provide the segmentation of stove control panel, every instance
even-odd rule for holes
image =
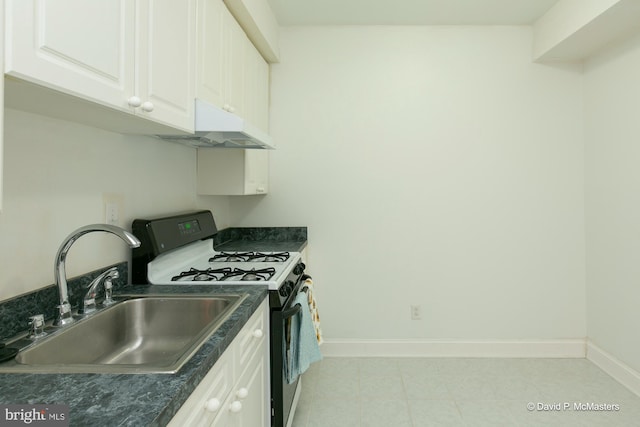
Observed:
[[[141,242],[140,247],[132,249],[132,282],[137,284],[148,283],[148,264],[159,255],[194,242],[208,238],[216,234],[217,230],[211,211],[195,211],[171,216],[149,219],[135,219],[132,224],[132,232]]]
[[[194,219],[192,220],[183,222],[177,224],[180,235],[185,236],[196,234],[201,232],[201,228],[198,219]]]

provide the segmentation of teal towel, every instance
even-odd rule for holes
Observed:
[[[284,339],[285,351],[285,375],[288,383],[293,383],[298,376],[306,371],[312,363],[316,362],[322,359],[322,355],[320,351],[308,303],[306,292],[300,292],[296,297],[292,305],[300,304],[301,308],[296,314],[291,317],[290,331],[291,331],[289,347],[287,352],[287,343]]]

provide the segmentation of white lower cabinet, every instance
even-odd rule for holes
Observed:
[[[265,375],[268,371],[264,363],[260,354],[255,354],[246,368],[242,376],[236,384],[226,401],[221,406],[220,413],[211,426],[220,427],[247,427],[266,426],[265,422],[269,420],[264,415],[268,413],[267,404],[269,403],[264,397],[265,384],[267,384]]]
[[[168,426],[258,427],[270,425],[269,340],[269,324],[267,299],[263,303],[251,318],[172,419]]]
[[[260,425],[260,420],[266,420],[264,413],[268,414],[270,407],[270,402],[265,401],[263,391],[268,383],[268,370],[264,363],[260,354],[255,354],[243,375],[238,384],[239,387],[237,393],[242,393],[243,398],[238,400],[242,405],[239,411],[231,415],[236,417],[232,424],[239,427],[252,427]]]

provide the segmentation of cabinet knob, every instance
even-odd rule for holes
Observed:
[[[235,109],[232,105],[225,103],[222,108],[226,111],[232,113],[236,112],[235,111]]]
[[[244,388],[240,388],[237,392],[236,395],[239,399],[243,399],[247,397],[248,395],[248,389],[243,387]]]
[[[154,104],[148,101],[142,103],[142,110],[146,112],[152,112],[154,109]]]
[[[221,402],[216,398],[212,398],[208,400],[207,400],[205,404],[205,406],[206,410],[210,412],[214,412],[218,411],[221,405]]]
[[[263,331],[260,329],[255,329],[252,334],[254,338],[262,338],[263,336]]]
[[[142,102],[140,98],[136,96],[131,96],[127,101],[128,105],[135,108],[140,107],[142,104]]]
[[[265,193],[265,188],[263,187],[258,187],[256,190],[257,193]]]
[[[230,404],[230,411],[234,413],[237,413],[241,411],[242,407],[242,406],[241,402],[236,400]]]

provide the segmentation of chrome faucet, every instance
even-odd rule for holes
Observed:
[[[87,288],[87,291],[83,299],[80,300],[80,304],[78,310],[78,315],[88,314],[96,310],[96,303],[95,301],[96,291],[99,285],[104,282],[105,294],[105,299],[104,304],[108,305],[112,303],[111,293],[112,279],[119,278],[119,273],[116,267],[112,267],[102,273],[93,280]]]
[[[94,224],[82,227],[71,233],[63,242],[58,250],[55,260],[54,269],[55,282],[58,288],[60,296],[59,314],[54,324],[58,326],[62,326],[72,323],[74,320],[71,313],[71,307],[68,297],[68,288],[65,267],[66,256],[71,247],[76,240],[85,234],[96,231],[107,232],[114,234],[124,240],[130,247],[134,248],[140,246],[140,242],[134,235],[119,227],[106,224]]]

